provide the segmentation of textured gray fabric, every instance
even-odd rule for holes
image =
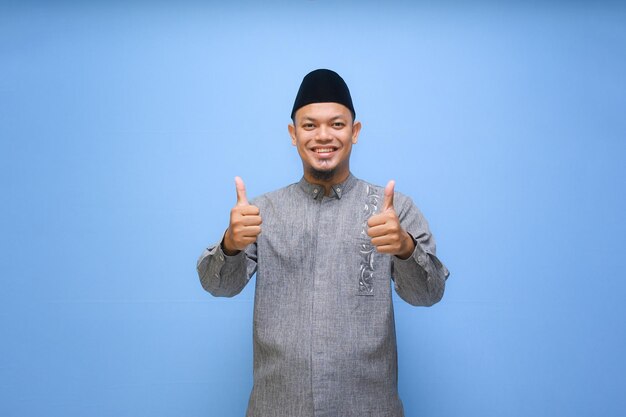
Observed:
[[[230,297],[240,292],[253,274],[257,273],[253,325],[254,361],[254,382],[247,413],[247,417],[401,417],[404,413],[397,389],[397,361],[395,327],[390,284],[393,276],[395,289],[401,298],[414,305],[430,306],[441,299],[449,272],[435,256],[435,244],[425,219],[409,198],[399,193],[394,194],[394,206],[403,227],[418,242],[413,255],[406,260],[376,252],[367,235],[367,219],[378,211],[384,199],[384,189],[350,176],[345,182],[333,187],[331,196],[325,196],[323,187],[310,184],[304,180],[259,197],[250,203],[259,207],[263,223],[257,242],[235,256],[225,256],[219,243],[205,250],[198,260],[197,268],[202,286],[213,295]]]

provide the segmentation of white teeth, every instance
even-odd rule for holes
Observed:
[[[316,151],[314,152],[321,153],[328,153],[334,151],[334,148],[318,148],[314,150]]]

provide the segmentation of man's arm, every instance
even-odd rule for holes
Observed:
[[[403,202],[398,214],[401,226],[410,236],[413,240],[415,245],[414,249],[409,257],[405,259],[396,256],[392,257],[392,275],[396,291],[401,298],[412,305],[430,306],[440,301],[443,296],[446,281],[449,275],[448,269],[442,264],[436,256],[436,245],[426,220],[420,211],[407,196]]]
[[[197,270],[200,281],[203,288],[214,296],[223,297],[231,297],[239,293],[245,286],[256,271],[257,266],[256,257],[256,243],[251,244],[244,250],[232,256],[225,255],[221,242],[204,250],[197,262]]]
[[[408,197],[402,196],[398,207],[394,207],[394,181],[390,181],[384,189],[384,202],[381,212],[371,217],[368,221],[368,234],[372,239],[372,243],[378,252],[392,255],[392,277],[395,283],[395,288],[400,297],[412,305],[430,306],[436,303],[442,298],[445,286],[445,282],[450,273],[435,255],[435,244],[427,223],[421,212]]]
[[[256,244],[257,237],[261,231],[261,220],[259,208],[248,203],[245,186],[241,178],[235,177],[237,202],[231,211],[229,225],[220,243],[206,249],[200,257],[197,263],[197,270],[203,288],[215,296],[232,297],[240,292],[257,269]]]

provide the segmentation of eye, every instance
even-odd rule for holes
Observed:
[[[335,128],[340,129],[344,127],[345,127],[345,123],[343,122],[335,122],[331,125]]]
[[[306,130],[311,130],[315,127],[313,123],[306,122],[308,123],[302,123],[302,128]]]

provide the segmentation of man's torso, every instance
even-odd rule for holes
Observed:
[[[301,182],[264,195],[253,201],[260,209],[263,220],[262,232],[257,241],[257,271],[254,316],[254,385],[248,412],[248,416],[402,416],[402,408],[397,392],[397,366],[395,329],[391,293],[391,257],[375,251],[367,234],[367,219],[378,210],[383,200],[381,188],[351,177],[347,181],[331,191],[331,196],[323,196],[323,188]]]

